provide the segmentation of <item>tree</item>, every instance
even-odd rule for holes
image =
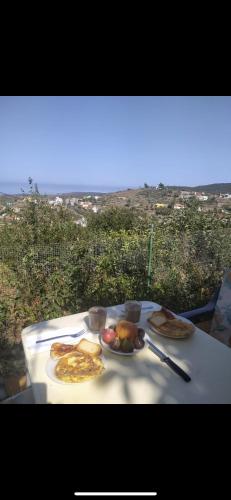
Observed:
[[[144,183],[144,187],[145,189],[149,188],[149,185],[146,183]]]
[[[163,183],[159,183],[158,188],[159,189],[164,189],[165,187]]]
[[[34,192],[35,194],[39,194],[39,191],[37,183],[35,183],[34,186]]]
[[[126,207],[111,207],[102,212],[97,214],[92,214],[94,213],[88,215],[88,224],[87,226],[89,230],[108,231],[122,231],[135,230],[139,225],[138,214],[136,210],[132,210]]]
[[[189,208],[196,210],[200,207],[200,203],[199,201],[196,197],[192,197],[187,200],[185,200],[185,205]]]

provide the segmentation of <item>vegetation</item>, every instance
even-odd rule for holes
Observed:
[[[86,228],[75,224],[73,212],[63,207],[51,207],[45,199],[39,196],[30,182],[30,195],[20,213],[19,219],[0,226],[0,340],[2,348],[20,343],[21,330],[26,326],[36,322],[83,311],[95,304],[107,305],[119,303],[123,303],[126,299],[151,300],[158,302],[177,312],[190,309],[205,304],[223,276],[224,268],[231,266],[231,219],[229,215],[224,219],[219,218],[216,212],[198,212],[195,200],[190,200],[186,209],[182,211],[167,208],[165,217],[147,216],[144,212],[126,207],[109,209],[101,213],[88,215]],[[148,284],[148,247],[150,226],[153,222],[154,230],[151,284]]]

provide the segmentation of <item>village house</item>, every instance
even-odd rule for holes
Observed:
[[[180,196],[181,199],[189,199],[193,197],[194,197],[194,192],[188,191],[181,191]]]
[[[63,199],[57,196],[56,196],[55,200],[51,200],[50,199],[49,204],[55,206],[64,204],[63,203]]]
[[[167,208],[168,206],[168,204],[162,203],[157,203],[153,206],[155,206],[155,208]]]
[[[198,200],[199,201],[207,201],[208,200],[208,196],[207,195],[197,194],[196,197]]]
[[[92,202],[83,202],[83,201],[79,203],[80,206],[85,209],[88,209],[92,207]]]

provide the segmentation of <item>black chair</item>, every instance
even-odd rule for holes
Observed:
[[[208,321],[212,320],[213,315],[218,297],[220,292],[221,284],[215,291],[210,301],[204,306],[200,308],[195,309],[181,313],[178,315],[184,317],[190,320],[195,324],[206,321]]]

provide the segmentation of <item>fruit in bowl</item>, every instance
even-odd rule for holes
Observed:
[[[144,329],[140,328],[138,328],[138,337],[141,339],[143,339],[145,335],[145,333]]]
[[[125,339],[122,340],[121,344],[121,348],[122,352],[126,353],[130,353],[133,352],[134,348],[134,346],[131,340],[125,338]]]
[[[121,342],[119,338],[117,337],[115,337],[113,341],[110,344],[111,349],[116,350],[114,351],[119,351],[121,347]]]
[[[134,341],[138,334],[138,330],[137,326],[130,322],[125,320],[120,320],[116,326],[116,332],[121,341],[122,340],[126,339],[129,340]]]
[[[110,328],[105,328],[107,329],[102,330],[101,334],[103,341],[107,344],[109,344],[113,342],[116,337],[116,331]]]
[[[105,328],[101,333],[101,337],[104,343],[106,343],[111,350],[120,353],[129,354],[142,349],[145,345],[144,337],[146,332],[141,328],[139,328],[131,322],[123,320],[121,320],[115,325],[110,325],[109,328]]]
[[[134,345],[135,349],[142,349],[144,347],[145,343],[143,339],[139,337],[136,337],[135,342],[134,340]]]

